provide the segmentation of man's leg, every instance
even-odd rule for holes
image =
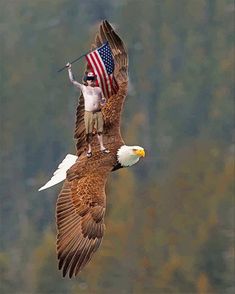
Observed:
[[[105,148],[104,144],[103,143],[103,134],[102,136],[103,130],[103,124],[104,126],[103,116],[101,112],[97,112],[99,113],[96,113],[96,117],[95,124],[96,124],[98,140],[100,144],[100,150],[106,153],[109,153],[109,150]]]
[[[88,153],[91,153],[91,144],[88,144]]]
[[[88,146],[87,156],[90,157],[92,156],[91,150],[92,152],[91,145],[92,137],[93,119],[92,113],[90,112],[85,111],[84,118],[86,134],[86,139]]]
[[[91,147],[92,135],[93,137],[92,133],[88,133],[86,136],[86,138],[88,145],[88,153],[91,153],[92,149],[91,151]]]
[[[97,135],[100,146],[101,151],[102,150],[105,150],[106,149],[103,144],[103,137],[101,132],[98,132]]]

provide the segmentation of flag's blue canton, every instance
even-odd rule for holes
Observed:
[[[108,75],[112,74],[114,70],[114,64],[113,57],[111,51],[111,50],[108,43],[102,46],[102,47],[98,49],[99,54],[106,68]]]

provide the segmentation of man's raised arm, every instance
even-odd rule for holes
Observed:
[[[71,65],[70,63],[67,63],[66,66],[68,69],[69,79],[71,82],[72,83],[81,90],[82,90],[83,85],[77,82],[74,78],[74,76],[72,72]]]

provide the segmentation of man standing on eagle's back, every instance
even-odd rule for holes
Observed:
[[[78,88],[82,91],[84,99],[85,106],[84,121],[85,123],[86,137],[88,145],[88,149],[87,156],[88,158],[92,156],[91,144],[92,138],[93,128],[94,124],[97,131],[98,140],[100,144],[100,149],[102,153],[109,153],[110,151],[104,147],[102,134],[103,132],[103,123],[104,125],[103,116],[101,111],[101,107],[105,105],[106,101],[101,88],[95,85],[96,76],[91,72],[86,73],[85,78],[84,76],[85,85],[79,83],[74,79],[70,63],[67,63],[66,65],[68,69],[69,78],[72,83]]]

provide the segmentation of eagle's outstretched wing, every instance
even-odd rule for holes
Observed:
[[[120,126],[121,114],[123,106],[123,103],[127,94],[128,86],[128,58],[126,49],[124,43],[114,30],[111,25],[107,21],[103,21],[100,27],[99,33],[96,36],[96,46],[99,46],[107,41],[108,41],[113,55],[115,67],[114,76],[116,80],[119,87],[118,93],[111,96],[103,109],[103,113],[105,122],[105,132],[109,137],[117,139],[118,136],[120,136]]]
[[[56,212],[58,236],[57,237],[57,251],[59,262],[59,269],[62,269],[64,277],[68,273],[70,278],[74,275],[76,276],[79,272],[89,261],[94,253],[98,248],[102,239],[105,227],[104,222],[105,206],[106,198],[104,189],[107,176],[96,173],[92,174],[88,172],[87,176],[77,179],[73,179],[72,181],[66,180],[57,201],[57,207]]]
[[[110,97],[109,98],[106,104],[103,108],[102,111],[104,118],[105,123],[105,127],[104,131],[106,135],[106,142],[114,141],[122,141],[120,133],[120,122],[123,103],[127,94],[128,86],[128,58],[126,49],[124,43],[111,26],[108,21],[104,20],[101,24],[98,32],[92,45],[91,49],[99,47],[103,44],[108,41],[113,55],[115,66],[114,77],[119,87],[118,92]],[[84,100],[82,94],[79,99],[79,104],[77,108],[75,132],[74,137],[77,141],[76,145],[77,147],[77,155],[79,156],[84,150],[86,144],[85,137],[85,127],[83,119],[84,115]],[[87,66],[86,70],[89,70],[89,67]]]

